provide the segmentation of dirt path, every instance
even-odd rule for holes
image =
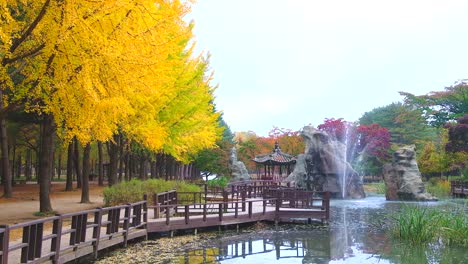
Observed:
[[[12,224],[42,218],[33,214],[39,211],[39,186],[33,182],[25,184],[17,185],[13,187],[13,198],[10,199],[0,198],[0,224]],[[51,198],[52,208],[58,213],[66,213],[79,211],[103,206],[103,198],[102,193],[103,187],[99,187],[96,182],[90,183],[90,204],[81,204],[81,189],[75,189],[70,192],[65,192],[65,182],[53,182],[51,188]],[[0,185],[0,197],[3,196],[3,186]]]

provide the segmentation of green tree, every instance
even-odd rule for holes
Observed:
[[[201,170],[205,175],[203,176],[209,176],[213,174],[220,176],[225,176],[229,175],[230,171],[229,163],[230,155],[230,151],[234,144],[233,139],[234,137],[229,127],[226,123],[221,115],[218,120],[220,127],[224,128],[222,138],[216,142],[216,146],[212,148],[208,148],[201,151],[196,154],[193,158],[195,166]]]
[[[410,144],[415,144],[418,148],[422,145],[418,142],[428,140],[436,140],[436,130],[428,125],[422,115],[423,111],[412,106],[400,103],[393,103],[383,107],[376,108],[369,112],[366,112],[359,120],[359,125],[366,125],[377,124],[389,130],[391,137],[390,142],[395,145]]]
[[[441,127],[449,121],[454,121],[459,118],[468,113],[468,84],[467,80],[459,80],[453,86],[445,87],[445,91],[433,91],[425,95],[417,96],[410,93],[401,92],[399,93],[406,98],[404,100],[406,104],[422,109],[425,118],[432,126]]]

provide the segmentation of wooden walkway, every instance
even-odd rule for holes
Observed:
[[[285,222],[301,219],[307,221],[314,219],[327,223],[329,217],[329,193],[320,194],[287,188],[256,188],[239,185],[227,192],[178,193],[174,190],[152,196],[152,202],[148,203],[147,199],[133,204],[96,209],[61,215],[9,226],[0,226],[0,264],[17,263],[64,263],[91,254],[96,258],[100,250],[119,244],[126,246],[128,241],[137,238],[146,238],[148,233],[159,232],[170,232],[178,230],[233,225],[245,223],[262,221]],[[15,241],[9,238],[11,231],[18,229],[22,230],[22,239]]]

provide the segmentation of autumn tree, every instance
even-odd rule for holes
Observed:
[[[381,173],[384,164],[389,161],[391,156],[389,152],[390,150],[390,134],[388,129],[384,128],[377,124],[370,125],[361,125],[357,127],[358,138],[356,151],[359,153],[359,164],[357,164],[362,173],[374,175]]]
[[[468,174],[468,139],[468,114],[466,114],[462,117],[458,118],[456,123],[449,123],[445,126],[448,130],[448,141],[445,146],[445,150],[453,155],[453,162],[452,167],[461,171],[461,174],[466,177]]]
[[[176,1],[154,1],[104,1],[68,2],[42,1],[9,1],[3,5],[8,14],[2,17],[2,53],[3,59],[1,75],[2,89],[10,92],[3,110],[20,103],[27,111],[35,113],[42,119],[41,159],[39,173],[41,188],[40,211],[51,211],[48,186],[55,132],[65,143],[75,138],[83,145],[96,141],[106,141],[113,138],[119,131],[125,133],[128,138],[142,144],[153,151],[162,150],[167,151],[181,159],[187,157],[187,152],[194,151],[213,145],[220,131],[215,121],[218,115],[212,110],[213,91],[205,77],[207,62],[200,57],[193,59],[191,49],[187,45],[191,36],[191,27],[181,19],[189,10],[189,5]],[[185,104],[180,111],[173,106]]]
[[[348,127],[346,123],[342,118],[336,119],[332,118],[330,119],[326,118],[323,124],[318,125],[317,129],[327,132],[327,134],[331,136],[341,142],[345,142],[344,141],[346,137],[347,126]]]
[[[277,142],[278,142],[280,147],[282,151],[291,155],[297,156],[299,154],[303,153],[305,148],[305,144],[300,131],[295,131],[290,129],[284,128],[273,127],[269,132],[269,138],[273,138]],[[274,145],[270,147],[274,148]],[[261,154],[266,154],[264,153],[258,153]]]

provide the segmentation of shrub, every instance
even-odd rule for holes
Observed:
[[[444,180],[433,178],[432,177],[426,185],[426,191],[433,195],[440,198],[449,197],[450,195],[451,188],[450,183],[448,180]]]
[[[207,181],[207,185],[210,187],[217,187],[224,188],[228,185],[229,181],[229,178],[224,176],[223,176]]]
[[[153,179],[142,181],[134,179],[135,180],[121,182],[110,187],[105,188],[103,192],[105,205],[110,206],[129,203],[136,202],[142,200],[144,194],[147,194],[150,198],[153,194],[172,190],[176,190],[179,192],[199,192],[202,190],[199,186],[187,183],[183,181],[167,181],[160,179]],[[184,200],[183,194],[180,200]]]

